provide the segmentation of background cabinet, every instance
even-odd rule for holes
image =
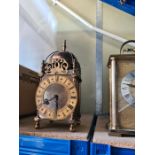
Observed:
[[[113,147],[109,145],[99,144],[93,143],[88,141],[72,140],[65,140],[59,139],[45,138],[34,136],[32,136],[20,135],[19,146],[19,154],[22,155],[33,155],[31,154],[40,155],[133,155],[135,154],[135,150],[134,149],[120,148]]]
[[[123,4],[122,5],[120,1],[122,0],[100,0],[115,7],[132,15],[135,15],[135,0],[125,0],[127,1]]]

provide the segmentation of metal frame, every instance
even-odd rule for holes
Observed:
[[[102,114],[103,108],[103,53],[102,55],[103,49],[103,34],[101,34],[97,32],[96,35],[96,114]],[[97,1],[96,6],[96,25],[97,27],[102,29],[103,25],[102,22],[103,24],[103,5],[101,1]]]
[[[112,106],[111,104],[112,112],[111,121],[112,121],[111,125],[111,129],[115,130],[117,127],[117,113],[116,108],[117,110],[116,105],[116,73],[115,75],[116,71],[116,62],[114,56],[112,59],[111,57],[112,64],[111,68],[112,66],[111,73],[111,87],[112,95],[111,93],[112,97],[111,100],[112,104],[111,102]]]

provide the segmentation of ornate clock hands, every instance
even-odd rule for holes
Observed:
[[[49,101],[51,101],[55,99],[58,100],[58,95],[54,95],[52,98],[48,99],[44,99],[44,104],[49,105]]]
[[[55,111],[57,117],[58,104],[58,95],[54,95],[55,99]]]
[[[53,97],[49,99],[45,99],[44,102],[44,104],[49,105],[50,104],[49,100],[50,101],[54,100],[55,106],[55,114],[57,117],[58,105],[58,95],[54,95]]]
[[[50,101],[54,100],[56,112],[58,109],[58,95],[54,95],[52,98],[48,99],[44,99],[44,104],[49,105],[50,104],[49,100]]]

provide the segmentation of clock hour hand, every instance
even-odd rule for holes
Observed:
[[[55,99],[55,110],[57,116],[58,104],[58,95],[54,95]]]
[[[52,98],[48,99],[44,99],[44,104],[49,105],[51,103],[49,101],[55,100],[54,101],[52,104],[54,104],[55,108],[54,109],[55,113],[55,117],[57,115],[58,107],[58,95],[54,95]]]
[[[55,99],[55,102],[58,102],[58,95],[54,95],[52,98],[48,99],[44,99],[44,104],[49,105],[50,104],[49,101],[51,101]],[[58,104],[57,106],[58,103],[56,103],[56,108],[58,108]]]

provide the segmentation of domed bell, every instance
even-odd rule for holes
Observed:
[[[74,54],[68,51],[66,51],[66,41],[64,44],[64,50],[62,51],[55,51],[53,52],[47,57],[45,61],[43,61],[42,67],[42,71],[44,77],[44,74],[70,74],[76,77],[81,81],[81,70],[80,65],[77,59]]]

